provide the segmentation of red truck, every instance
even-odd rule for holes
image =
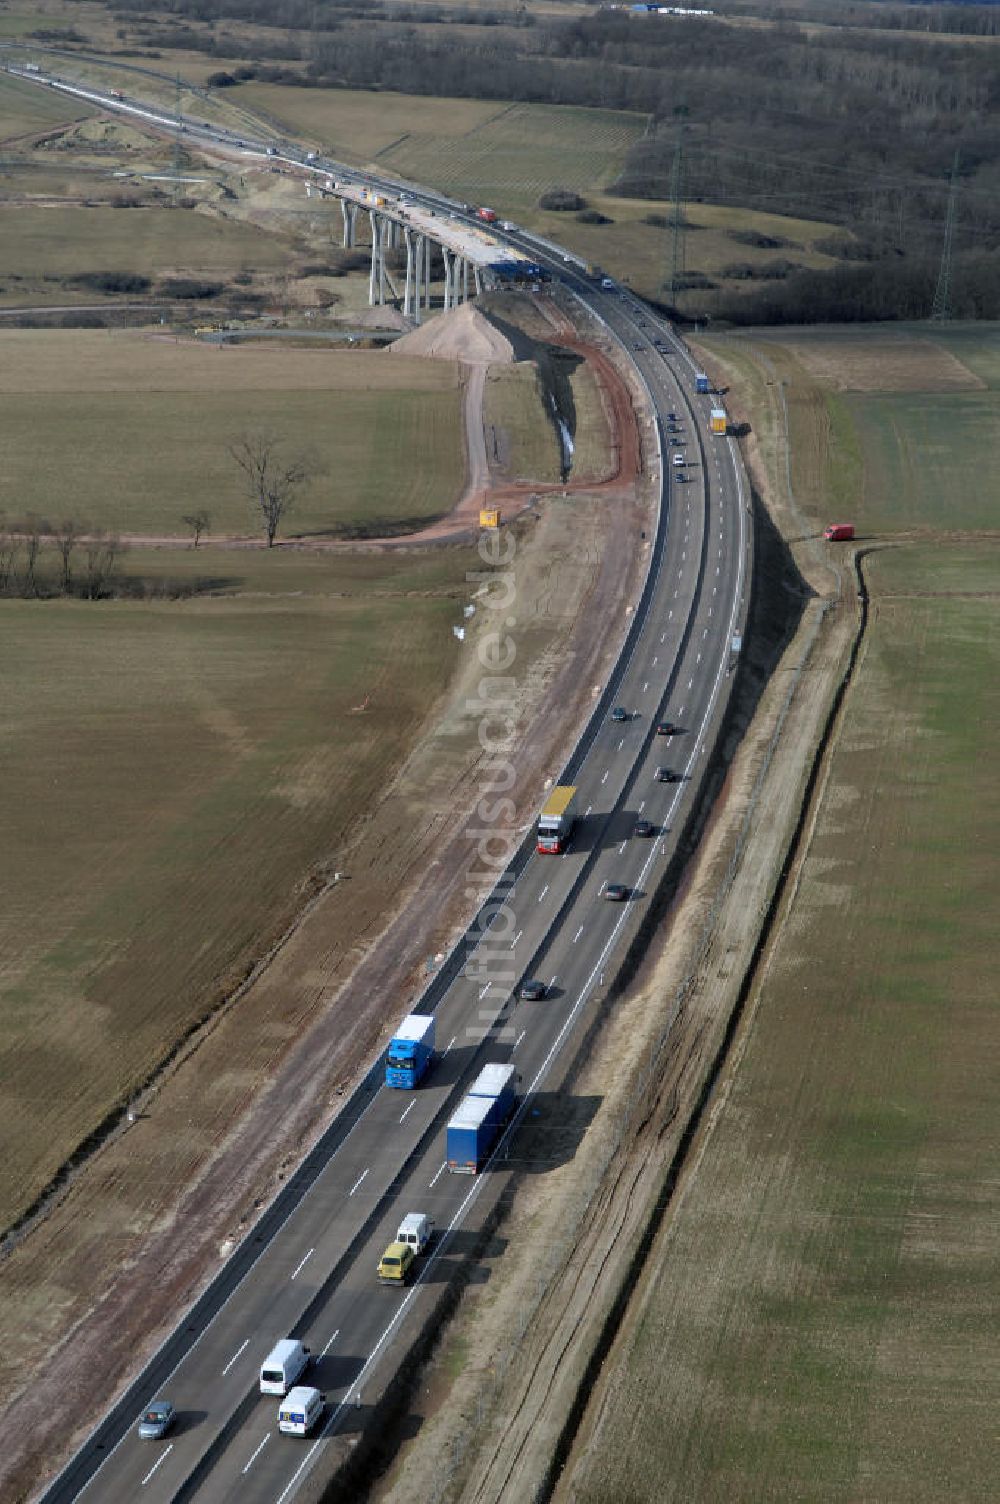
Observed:
[[[492,223],[496,221],[498,216],[495,210],[484,206],[476,209],[476,217],[488,223]]]
[[[853,523],[839,523],[828,526],[823,533],[826,541],[849,541],[855,538],[855,528]]]

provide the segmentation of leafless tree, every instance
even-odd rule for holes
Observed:
[[[16,532],[9,531],[5,518],[0,517],[0,593],[6,593],[15,575],[15,563],[20,544],[20,539]]]
[[[42,537],[51,533],[51,525],[33,514],[29,514],[23,525],[23,532],[25,551],[25,565],[22,583],[22,591],[25,596],[33,596],[38,594],[37,564]]]
[[[281,442],[274,435],[264,432],[243,435],[228,446],[228,451],[243,474],[246,491],[262,518],[269,548],[273,546],[282,517],[290,510],[295,492],[308,476],[309,470],[304,459],[296,457],[287,460],[280,452]]]
[[[88,599],[93,600],[99,599],[105,586],[113,574],[115,563],[122,549],[121,539],[116,535],[109,535],[99,530],[88,536],[85,545],[86,569],[86,583],[85,592]]]
[[[183,515],[181,521],[193,531],[193,548],[198,548],[202,534],[210,531],[211,523],[209,514],[204,508],[195,512]]]
[[[54,533],[56,545],[60,556],[62,569],[62,587],[64,594],[68,594],[72,586],[72,554],[84,530],[75,519],[64,519],[56,528]]]

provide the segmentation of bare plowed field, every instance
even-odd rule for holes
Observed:
[[[463,553],[397,563],[387,559],[300,561],[297,555],[217,555],[206,567],[223,596],[164,602],[3,601],[6,649],[5,858],[0,876],[3,1038],[0,1044],[0,1132],[7,1147],[0,1179],[0,1223],[5,1226],[25,1208],[68,1154],[243,974],[303,901],[311,873],[324,870],[388,775],[447,681],[458,653],[451,631],[466,563]],[[166,1187],[154,1178],[147,1185],[151,1211]],[[160,553],[147,564],[153,574],[171,563]]]

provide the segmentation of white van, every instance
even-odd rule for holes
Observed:
[[[410,1246],[415,1255],[423,1254],[432,1239],[434,1226],[433,1219],[424,1214],[411,1213],[406,1215],[399,1226],[396,1241]]]
[[[278,1429],[281,1433],[304,1437],[308,1435],[322,1415],[326,1397],[313,1387],[302,1386],[293,1388],[284,1399],[278,1409]]]
[[[310,1362],[309,1349],[296,1339],[283,1339],[277,1343],[263,1364],[260,1371],[260,1393],[284,1396],[291,1390]]]

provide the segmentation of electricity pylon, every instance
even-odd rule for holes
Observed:
[[[686,127],[682,124],[679,129],[677,144],[675,150],[671,179],[671,193],[672,207],[671,226],[672,232],[670,273],[667,288],[669,302],[672,307],[676,307],[676,298],[680,276],[684,269],[684,223],[682,207],[683,161],[684,133]]]
[[[958,179],[959,153],[956,149],[952,165],[944,231],[944,238],[938,278],[931,313],[931,320],[939,322],[948,320],[951,316],[950,291],[951,287],[952,252],[955,222]]]
[[[174,192],[175,198],[179,198],[181,191],[180,180],[184,163],[184,149],[182,144],[181,135],[183,129],[181,105],[181,77],[178,72],[175,79],[175,130],[173,160]]]

